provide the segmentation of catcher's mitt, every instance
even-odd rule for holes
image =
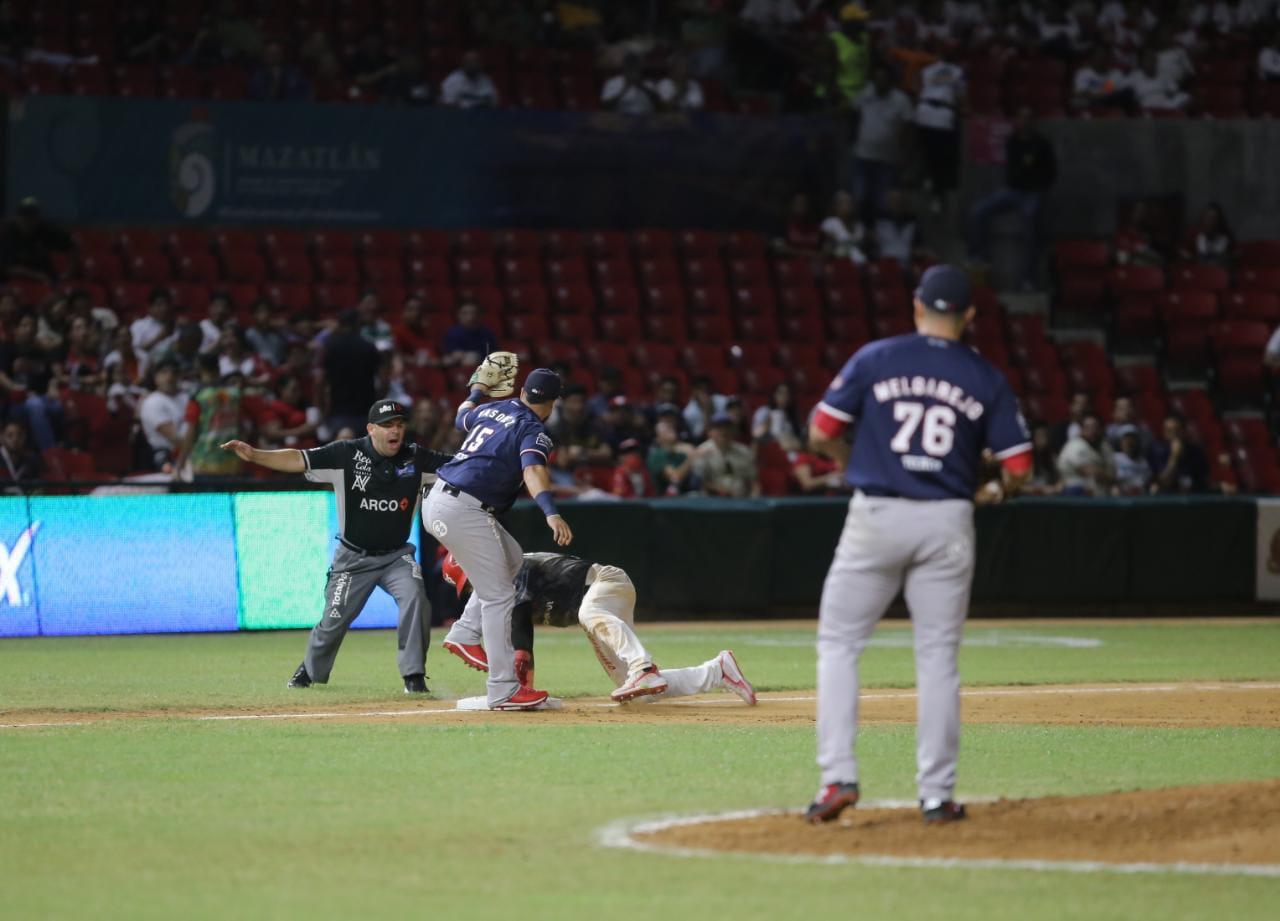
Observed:
[[[497,398],[511,396],[515,390],[515,381],[518,370],[518,356],[510,352],[500,351],[489,354],[479,365],[469,380],[468,387],[474,387],[477,383],[489,387],[488,396]]]

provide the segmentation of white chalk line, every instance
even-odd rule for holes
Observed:
[[[91,725],[128,719],[171,719],[199,722],[222,722],[276,720],[395,718],[399,717],[428,716],[469,712],[455,706],[446,708],[363,711],[294,711],[267,713],[203,715],[199,716],[169,716],[158,714],[139,717],[109,717],[105,720],[0,724],[0,729],[56,728]],[[1272,690],[1280,689],[1280,683],[1260,683],[1163,684],[1159,685],[998,688],[987,689],[975,688],[962,689],[961,697],[1017,697],[1022,696],[1151,693]],[[721,698],[681,700],[655,700],[647,706],[679,706],[688,707],[742,705],[736,695]],[[860,700],[892,700],[913,699],[917,696],[914,690],[863,693]],[[761,696],[759,704],[809,702],[816,701],[816,694],[792,696]],[[619,709],[631,705],[612,702],[601,702],[588,705],[600,709]]]
[[[668,845],[637,839],[634,835],[656,832],[676,827],[784,814],[799,815],[800,810],[756,809],[698,815],[667,816],[655,819],[620,819],[597,829],[595,839],[601,846],[667,856],[749,859],[786,864],[853,865],[896,868],[1025,870],[1043,872],[1210,875],[1227,876],[1280,877],[1280,865],[1178,862],[1164,863],[1147,862],[1113,863],[1103,861],[1002,858],[948,858],[889,855],[807,854],[736,851]],[[895,800],[871,800],[859,804],[870,808],[915,809],[919,804]],[[994,800],[969,798],[968,802],[990,802]]]

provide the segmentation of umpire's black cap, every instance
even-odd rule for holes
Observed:
[[[944,313],[956,314],[965,312],[971,304],[971,287],[967,275],[961,270],[954,266],[942,264],[933,266],[925,271],[915,292],[915,298],[923,303],[928,309]]]
[[[561,395],[562,387],[562,381],[558,373],[552,370],[544,368],[539,368],[531,372],[526,379],[523,388],[528,401],[532,403],[543,403],[555,400]]]
[[[370,408],[368,415],[368,422],[375,424],[385,423],[395,419],[407,419],[409,414],[407,408],[404,404],[391,400],[381,400],[374,403]]]

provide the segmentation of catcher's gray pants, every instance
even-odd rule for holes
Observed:
[[[875,626],[899,591],[903,589],[912,620],[918,693],[917,728],[917,783],[921,799],[952,797],[959,741],[959,680],[957,658],[963,622],[967,614],[974,563],[972,503],[964,500],[922,501],[854,495],[837,549],[823,588],[818,626],[818,760],[824,784],[859,780],[855,749],[858,713],[858,662]]]
[[[422,513],[427,529],[455,556],[473,589],[473,603],[469,603],[446,637],[451,641],[471,645],[482,643],[488,659],[487,699],[491,707],[504,702],[517,692],[519,686],[514,669],[514,650],[511,637],[511,623],[515,597],[514,581],[523,563],[523,551],[519,544],[502,526],[494,515],[483,510],[481,502],[463,491],[457,496],[444,492],[444,481],[438,479],[427,497]]]
[[[337,549],[329,572],[325,593],[325,612],[311,633],[304,663],[308,674],[315,683],[327,683],[341,644],[350,626],[362,610],[374,588],[380,586],[395,598],[399,610],[397,659],[401,676],[425,674],[425,660],[430,638],[430,610],[413,544],[407,544],[390,554],[368,555],[354,551],[342,544]]]

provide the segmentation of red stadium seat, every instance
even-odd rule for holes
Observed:
[[[534,257],[526,256],[505,256],[499,260],[498,267],[504,280],[509,283],[528,283],[541,282],[543,277],[542,263]]]
[[[689,322],[689,326],[692,338],[697,341],[710,342],[729,342],[733,336],[728,317],[723,315],[704,313],[691,316]]]
[[[505,319],[506,332],[509,337],[538,343],[550,339],[550,327],[547,319],[544,315],[530,314],[508,314]]]
[[[832,259],[822,264],[821,274],[823,282],[828,288],[833,286],[840,287],[861,287],[861,276],[858,266],[848,259]]]
[[[448,285],[451,281],[451,275],[448,263],[444,257],[439,255],[416,255],[408,260],[408,276],[411,283],[415,285]]]
[[[588,277],[587,263],[580,257],[571,257],[560,259],[548,259],[545,263],[546,277],[554,284],[587,283]]]
[[[1170,280],[1172,287],[1179,289],[1205,291],[1216,293],[1226,291],[1230,286],[1230,279],[1226,270],[1220,266],[1197,264],[1176,265],[1172,270]]]
[[[1212,331],[1211,338],[1214,353],[1220,360],[1230,356],[1243,354],[1251,357],[1260,367],[1263,353],[1271,334],[1271,330],[1265,323],[1240,320],[1219,323]]]
[[[594,313],[596,309],[595,297],[590,287],[582,283],[555,285],[551,290],[555,310],[560,313],[582,315],[589,315]]]
[[[117,233],[117,241],[121,252],[128,258],[135,255],[161,253],[164,248],[164,236],[159,232],[149,228],[130,227],[122,229]]]
[[[586,253],[586,242],[584,236],[580,231],[564,229],[554,229],[543,232],[543,245],[548,258],[583,258]]]
[[[807,315],[786,315],[781,318],[782,337],[789,343],[818,345],[822,338],[821,324],[816,314]]]
[[[269,229],[263,233],[261,241],[263,246],[269,254],[288,254],[296,258],[303,258],[309,250],[307,236],[302,231],[282,229]],[[347,255],[339,247],[331,249],[325,249],[324,252],[340,255]]]
[[[1152,266],[1122,266],[1111,269],[1107,275],[1107,287],[1113,298],[1117,298],[1127,294],[1155,292],[1162,290],[1165,286],[1164,274],[1159,268]]]
[[[1161,311],[1167,324],[1206,323],[1215,319],[1218,314],[1218,300],[1214,294],[1200,291],[1170,291],[1161,298]]]
[[[355,306],[360,296],[359,288],[353,284],[317,284],[312,286],[313,301],[318,309],[323,313],[331,314]]]
[[[763,396],[770,394],[777,385],[787,382],[788,374],[781,369],[768,365],[759,366],[744,366],[739,371],[739,376],[744,390],[749,393]]]
[[[224,255],[231,252],[260,252],[261,246],[257,233],[246,230],[225,229],[214,231],[212,235],[213,243],[216,250]]]
[[[126,264],[130,277],[136,280],[154,283],[161,283],[169,281],[172,276],[172,266],[167,256],[160,252],[144,252],[138,253],[127,259]]]
[[[176,256],[191,255],[205,255],[211,251],[211,238],[207,231],[201,228],[189,228],[184,227],[170,229],[164,236],[164,243],[170,252]]]
[[[714,258],[719,256],[719,242],[715,234],[707,230],[687,229],[676,233],[677,246],[687,259],[694,258]]]
[[[796,257],[778,259],[774,261],[773,268],[777,283],[781,288],[812,286],[818,278],[813,260]]]
[[[564,314],[551,315],[551,327],[556,337],[564,341],[576,343],[587,343],[595,340],[595,333],[592,318],[586,315]]]
[[[678,361],[678,350],[675,344],[638,339],[631,342],[633,364],[638,367],[650,367],[664,370],[675,369],[681,366]]]
[[[689,291],[689,306],[691,312],[725,317],[729,313],[730,299],[728,290],[720,285],[703,286],[691,287]]]
[[[288,313],[311,313],[314,305],[310,284],[285,282],[270,284],[263,287],[263,294]]]
[[[356,251],[356,239],[355,234],[349,231],[327,229],[314,232],[311,236],[312,244],[318,256],[338,256],[354,258]],[[267,241],[268,248],[272,245]]]
[[[1280,239],[1241,241],[1237,243],[1237,255],[1239,263],[1242,267],[1250,267],[1254,266],[1269,267],[1280,266]]]
[[[772,318],[777,312],[777,300],[772,287],[765,284],[750,286],[743,286],[735,288],[732,293],[735,312],[740,315],[768,316]]]
[[[860,316],[866,313],[865,301],[860,286],[850,287],[828,287],[826,293],[827,315],[832,316]]]
[[[603,370],[606,366],[621,369],[630,366],[628,346],[617,342],[596,340],[585,343],[582,349],[584,359],[596,370]]]
[[[446,258],[451,250],[448,234],[442,230],[425,229],[407,231],[404,236],[404,245],[409,252],[415,255]]]
[[[781,311],[786,314],[812,315],[816,317],[821,311],[822,307],[821,295],[815,287],[802,287],[784,288],[779,291],[778,298]]]
[[[453,264],[455,276],[459,285],[491,285],[496,282],[497,274],[492,258],[486,255],[467,255],[456,258]]]
[[[687,310],[687,301],[683,288],[676,285],[647,286],[644,291],[650,311],[660,314],[677,314],[681,315]]]
[[[1223,295],[1221,301],[1226,318],[1234,320],[1253,320],[1260,321],[1273,325],[1280,324],[1280,297],[1273,293],[1257,291],[1235,291]]]
[[[1275,293],[1280,293],[1280,265],[1261,266],[1256,264],[1241,268],[1237,280],[1237,289],[1244,291],[1261,291]]]
[[[1120,392],[1130,394],[1148,393],[1157,394],[1163,390],[1162,382],[1158,371],[1153,365],[1137,363],[1118,363],[1115,367],[1115,372]]]
[[[775,364],[784,368],[791,368],[801,366],[817,367],[821,365],[822,359],[820,344],[821,338],[819,333],[810,338],[778,343],[775,350]],[[815,331],[820,328],[815,323]]]
[[[494,284],[478,284],[470,285],[458,284],[454,290],[455,297],[459,300],[468,300],[476,303],[484,314],[496,317],[505,310],[505,302],[501,292]]]
[[[194,253],[177,257],[178,277],[185,281],[198,282],[208,284],[216,283],[221,279],[221,273],[216,260],[210,253]]]
[[[627,344],[635,342],[641,338],[642,330],[639,319],[635,315],[621,314],[603,314],[598,319],[600,335],[605,339],[612,342]]]
[[[643,228],[632,232],[632,243],[638,256],[647,259],[661,258],[674,260],[675,246],[674,234],[670,230],[658,228]]]
[[[506,288],[506,299],[510,310],[519,313],[547,314],[550,308],[550,298],[546,288],[540,283],[534,283],[510,285]]]
[[[405,248],[405,242],[404,237],[399,231],[382,229],[370,229],[358,233],[356,241],[358,250],[367,257],[387,257],[399,259],[403,255]]]
[[[690,286],[709,286],[726,287],[727,278],[723,262],[715,255],[705,257],[693,257],[684,259],[684,272]]]
[[[683,315],[679,313],[650,313],[643,318],[646,335],[646,339],[667,342],[677,345],[685,343],[689,338]]]
[[[1265,390],[1265,375],[1264,370],[1256,355],[1233,354],[1220,359],[1217,366],[1217,384],[1221,393],[1227,396],[1249,398],[1255,401]]]
[[[690,342],[682,345],[679,349],[680,364],[691,373],[696,373],[700,370],[705,369],[727,367],[727,361],[725,347],[719,344],[712,344],[700,342]]]
[[[587,249],[595,259],[630,259],[630,248],[626,234],[620,231],[608,230],[595,230],[586,232],[583,236]]]
[[[761,257],[736,257],[730,259],[728,263],[729,276],[735,286],[750,286],[769,285],[771,281],[768,261]]]
[[[778,335],[777,324],[772,315],[762,316],[739,315],[734,324],[738,338],[742,342],[772,343],[776,342]],[[702,317],[695,316],[692,321],[696,325]]]
[[[512,228],[493,232],[493,244],[503,255],[509,257],[538,258],[541,251],[541,242],[537,233],[527,229]]]
[[[630,259],[626,257],[611,256],[596,258],[591,263],[592,273],[598,285],[614,285],[627,284],[634,285],[636,281],[635,273]]]
[[[618,286],[602,286],[599,291],[599,308],[602,313],[613,314],[637,315],[640,310],[641,301],[639,292],[635,287],[620,285]]]
[[[324,282],[334,284],[357,284],[360,280],[360,275],[355,258],[348,256],[321,256],[318,258],[320,279]]]
[[[123,279],[124,274],[120,259],[109,251],[81,255],[80,260],[80,274],[85,278],[103,285],[108,286]]]
[[[870,341],[871,337],[866,318],[859,316],[828,316],[827,323],[827,328],[832,340],[840,344],[860,345]]]
[[[455,250],[461,256],[477,257],[491,259],[495,247],[492,233],[484,229],[474,229],[470,228],[457,231],[454,235],[453,240]]]
[[[1106,277],[1100,272],[1084,271],[1072,271],[1072,273],[1062,276],[1059,287],[1059,305],[1062,309],[1076,313],[1093,314],[1102,312],[1106,305]]]
[[[405,281],[405,273],[403,264],[399,256],[379,256],[365,255],[360,258],[360,276],[367,283],[375,285],[402,285]]]
[[[769,248],[763,236],[759,232],[748,230],[732,230],[725,233],[724,238],[724,245],[726,253],[732,258],[743,258],[757,260],[765,260]]]
[[[681,284],[681,272],[679,264],[668,255],[644,258],[639,261],[639,276],[644,285],[650,285]]]
[[[274,252],[270,258],[272,277],[278,281],[302,283],[311,282],[315,277],[310,257],[304,252]],[[240,276],[237,269],[233,269],[231,258],[227,257],[227,276],[246,282],[253,281],[248,275]],[[256,261],[252,258],[246,258],[243,265],[246,270],[261,264],[261,258],[257,257]],[[237,261],[243,256],[256,258],[256,254],[242,254],[236,253]]]
[[[1159,296],[1153,293],[1125,295],[1116,303],[1115,318],[1115,334],[1122,339],[1145,339],[1154,337],[1158,334]]]

